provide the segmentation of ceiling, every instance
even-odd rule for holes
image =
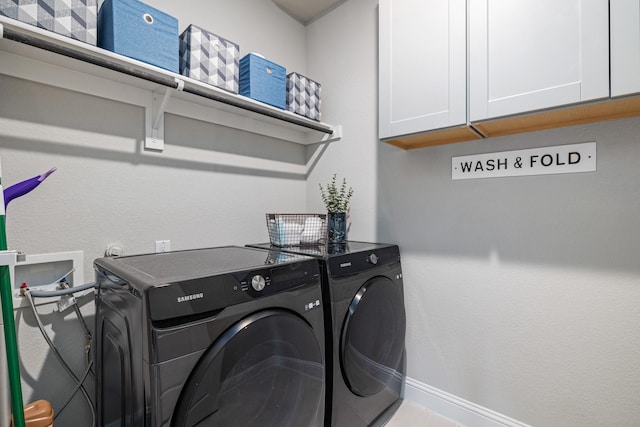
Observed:
[[[306,25],[333,9],[342,3],[343,3],[347,0],[271,0],[277,5],[291,16],[303,24]]]

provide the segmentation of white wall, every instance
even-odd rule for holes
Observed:
[[[408,322],[408,373],[412,384],[424,385],[425,390],[442,391],[453,404],[437,408],[464,422],[460,403],[508,421],[484,425],[587,426],[637,426],[640,422],[640,333],[640,275],[638,225],[640,214],[640,118],[407,151],[377,141],[377,2],[373,0],[351,0],[308,27],[308,74],[323,83],[323,112],[327,121],[344,125],[344,140],[329,147],[308,181],[309,204],[317,207],[316,186],[334,172],[348,177],[355,187],[351,237],[399,243],[402,252]],[[598,142],[598,169],[597,173],[462,181],[451,181],[451,156],[581,142]],[[478,416],[467,425],[481,425]]]
[[[387,148],[380,166],[381,197],[388,209],[380,223],[400,224],[392,230],[380,229],[381,239],[397,238],[404,249],[408,310],[410,314],[408,345],[411,377],[531,425],[550,426],[636,425],[639,419],[640,370],[636,369],[640,343],[635,327],[640,319],[638,304],[640,271],[636,257],[640,243],[634,234],[640,207],[637,187],[640,119],[629,120],[442,147],[407,153]],[[455,182],[450,179],[450,156],[595,140],[598,144],[598,173]],[[397,175],[398,168],[417,172]],[[401,184],[407,191],[396,191]]]
[[[9,247],[32,254],[76,250],[84,250],[84,281],[93,281],[92,260],[103,255],[107,243],[117,243],[123,246],[126,254],[153,252],[155,239],[171,239],[172,250],[268,241],[264,213],[269,212],[304,212],[306,208],[305,174],[284,173],[275,164],[305,165],[305,147],[174,115],[165,117],[165,150],[161,153],[143,151],[144,113],[142,108],[0,75],[0,153],[4,187],[37,175],[56,165],[59,170],[29,195],[13,201],[7,211]],[[305,29],[268,0],[235,0],[178,2],[153,0],[146,2],[178,17],[181,31],[191,22],[240,44],[241,55],[255,50],[291,70],[305,73]],[[36,328],[29,310],[19,308],[16,312],[19,334],[25,403],[41,398],[48,399],[56,409],[63,403],[74,384],[65,377]],[[56,313],[52,304],[40,308],[45,325],[79,373],[84,367],[82,331],[72,312]],[[89,413],[80,398],[56,420],[56,425],[90,426]],[[89,297],[80,301],[90,326],[93,321],[93,300]]]
[[[306,56],[304,48],[306,39],[304,27],[276,6],[269,0],[218,0],[214,2],[210,0],[189,0],[185,1],[163,0],[150,0],[144,2],[179,19],[179,29],[181,33],[189,24],[193,24],[239,44],[241,57],[250,52],[256,52],[286,68],[287,72],[296,71],[304,74]]]
[[[345,177],[354,190],[350,211],[351,223],[348,238],[352,240],[370,240],[375,238],[376,229],[377,165],[377,38],[372,38],[377,32],[377,3],[358,0],[350,0],[307,27],[307,75],[322,84],[322,121],[336,125],[343,124],[343,136],[340,141],[329,145],[308,179],[308,201],[310,210],[320,212],[325,209],[321,201],[318,183],[326,184],[335,172],[339,179]]]
[[[313,150],[172,115],[166,118],[166,150],[162,155],[141,151],[143,113],[140,108],[0,76],[0,147],[4,186],[38,174],[55,165],[60,169],[34,193],[13,202],[8,211],[9,246],[30,253],[85,250],[85,280],[92,280],[91,264],[111,241],[123,244],[127,253],[151,252],[155,239],[171,239],[173,249],[266,240],[263,213],[271,211],[323,211],[317,185],[337,173],[354,186],[351,239],[398,242],[402,252],[409,328],[407,342],[410,379],[534,426],[636,426],[640,419],[640,344],[637,329],[640,320],[637,221],[640,212],[637,161],[640,155],[640,119],[633,119],[405,152],[377,141],[377,4],[375,0],[350,0],[305,29],[266,0],[241,0],[175,2],[156,0],[148,2],[179,17],[181,30],[191,21],[241,44],[241,52],[256,51],[323,83],[323,121],[343,125],[343,140],[329,145],[305,184],[304,177],[247,168],[219,161],[216,153],[237,155],[239,160],[277,159],[302,165]],[[598,173],[455,182],[450,181],[450,156],[586,141],[598,142]],[[25,380],[25,401],[48,397],[57,406],[67,396],[56,386],[70,387],[41,340],[27,311],[19,310],[17,316]],[[59,314],[41,306],[47,328],[55,333],[55,342],[69,349],[72,335],[78,343],[74,363],[82,369],[81,331],[72,313]],[[89,414],[79,400],[56,421],[62,425],[88,425]],[[91,322],[91,299],[80,301]]]

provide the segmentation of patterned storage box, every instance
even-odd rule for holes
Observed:
[[[0,14],[42,28],[95,46],[97,42],[97,0],[0,0]]]
[[[239,46],[234,43],[198,27],[194,25],[190,25],[180,36],[180,73],[184,75],[221,88],[237,94],[239,89]]]
[[[98,46],[123,55],[178,73],[179,69],[179,52],[178,19],[137,0],[105,0],[98,13]]]
[[[287,110],[320,122],[321,116],[320,110],[321,104],[321,85],[318,83],[298,73],[292,72],[287,77],[286,85],[287,95]]]
[[[270,105],[283,109],[286,107],[286,72],[285,68],[268,60],[261,56],[253,53],[249,53],[240,60],[240,94]]]

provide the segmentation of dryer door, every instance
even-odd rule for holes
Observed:
[[[352,392],[360,396],[372,396],[387,387],[399,394],[403,375],[403,362],[406,322],[402,289],[387,277],[379,276],[368,280],[359,290],[351,302],[343,327],[340,345],[340,360],[345,381]]]
[[[313,426],[322,424],[324,390],[324,369],[321,345],[309,324],[297,315],[281,310],[266,310],[248,316],[230,328],[207,349],[185,383],[172,418],[171,427],[214,426]]]

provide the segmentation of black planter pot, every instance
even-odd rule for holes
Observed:
[[[347,239],[347,229],[346,212],[328,212],[328,243],[332,244],[345,242]]]

